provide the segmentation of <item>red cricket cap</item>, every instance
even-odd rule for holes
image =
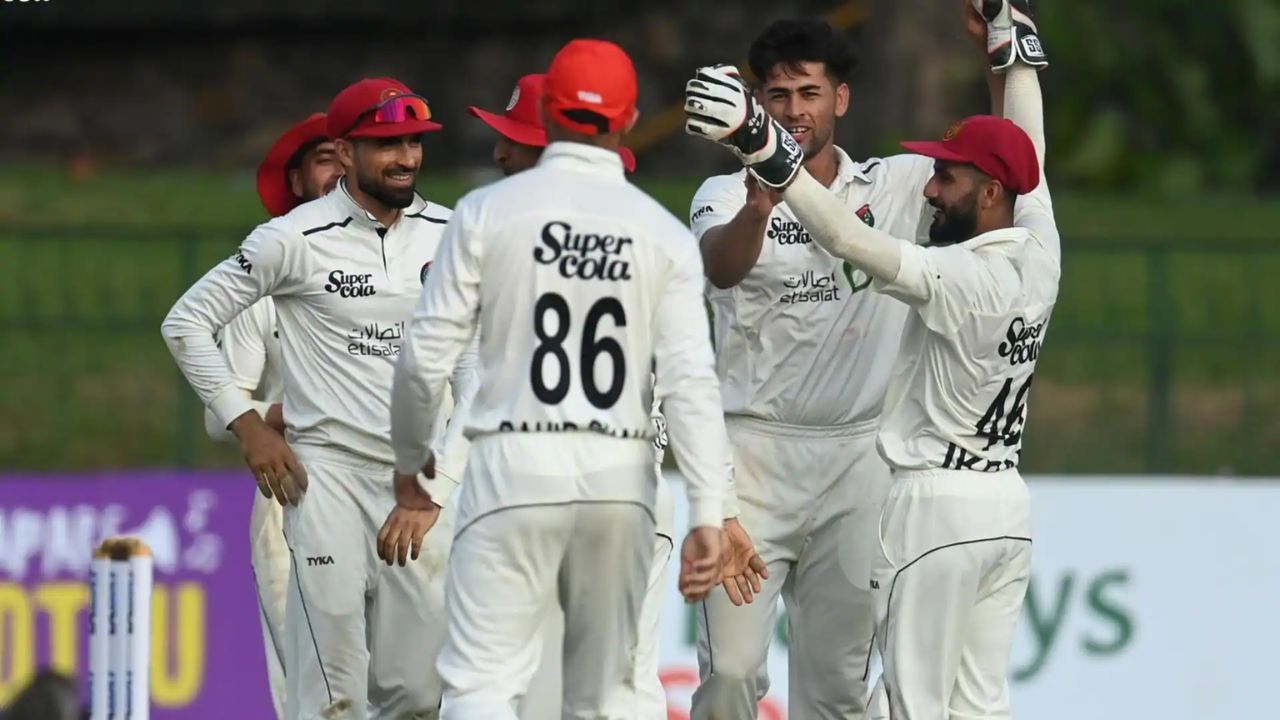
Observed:
[[[1033,143],[1024,130],[1009,119],[986,115],[976,115],[959,121],[946,131],[941,141],[917,141],[900,143],[903,147],[914,153],[940,160],[973,165],[1017,194],[1025,194],[1035,189],[1040,181],[1040,168]]]
[[[636,75],[631,59],[618,45],[607,41],[588,39],[575,39],[566,44],[554,57],[548,70],[545,88],[545,105],[552,120],[566,129],[583,134],[604,134],[622,131],[635,115],[638,90]]]
[[[328,133],[330,138],[351,137],[389,137],[418,134],[443,129],[441,124],[431,121],[431,111],[424,97],[416,94],[401,82],[391,78],[362,79],[341,91],[331,103],[328,114]]]
[[[545,147],[548,143],[547,133],[540,116],[540,106],[545,90],[547,75],[540,73],[526,75],[519,79],[508,103],[505,112],[501,115],[473,106],[468,107],[468,112],[514,143],[535,147]],[[634,171],[636,164],[635,154],[626,147],[617,149],[625,169],[629,172]]]
[[[257,191],[264,208],[274,217],[286,214],[302,201],[293,194],[287,175],[288,165],[298,151],[313,142],[327,140],[327,118],[325,113],[314,113],[303,121],[291,127],[274,142],[257,170]]]

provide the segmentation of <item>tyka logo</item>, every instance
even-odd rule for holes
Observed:
[[[332,556],[318,556],[316,557],[308,557],[306,558],[308,566],[323,566],[336,564]]]
[[[703,206],[694,211],[691,217],[691,222],[697,222],[700,218],[713,211],[713,207],[709,205],[703,205]]]
[[[237,263],[246,273],[251,274],[253,269],[252,262],[247,259],[243,252],[243,249],[238,249],[236,253],[233,257]]]
[[[328,277],[329,282],[323,287],[327,292],[339,294],[343,298],[356,297],[365,297],[375,295],[376,291],[372,284],[372,274],[366,273],[347,274],[340,270],[333,270]]]

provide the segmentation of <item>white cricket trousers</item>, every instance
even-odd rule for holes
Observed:
[[[1016,470],[987,473],[968,471],[941,470],[897,473],[880,517],[880,551],[872,574],[877,616],[877,639],[885,669],[876,686],[868,716],[873,720],[1002,720],[1011,717],[1007,676],[1014,631],[1031,573],[1031,518],[1029,490]]]
[[[309,485],[300,504],[285,509],[285,531],[293,561],[293,580],[287,614],[286,664],[287,672],[286,717],[290,720],[393,718],[438,718],[441,686],[433,667],[443,640],[444,589],[454,512],[447,507],[426,537],[420,557],[403,567],[385,565],[376,556],[376,535],[394,504],[391,466],[333,449],[296,445],[293,450],[308,473]]]
[[[757,719],[760,701],[768,692],[767,656],[776,622],[777,599],[782,596],[789,616],[789,720],[861,720],[867,699],[867,666],[874,626],[874,611],[869,584],[872,551],[876,545],[875,522],[889,485],[889,471],[875,450],[875,422],[835,428],[806,428],[729,416],[727,421],[741,510],[740,521],[769,568],[770,576],[752,604],[734,607],[719,587],[698,608],[698,655],[701,683],[692,696],[692,720]]]
[[[660,676],[660,645],[662,608],[665,602],[668,585],[668,567],[674,550],[673,523],[674,508],[668,483],[660,477],[657,488],[656,529],[652,545],[653,558],[645,591],[638,630],[636,673],[638,707],[635,720],[668,720],[667,695]],[[541,660],[527,691],[519,705],[520,720],[560,720],[563,683],[561,673],[563,658],[564,620],[562,610],[557,606],[552,608],[543,631]]]
[[[283,508],[275,499],[264,497],[255,487],[250,522],[250,540],[251,562],[258,596],[269,685],[277,719],[284,718],[285,695],[284,644],[286,636],[286,606],[291,583],[291,563],[283,529]]]
[[[502,438],[486,437],[473,443],[461,504],[465,518],[454,540],[447,589],[448,630],[438,667],[445,686],[442,713],[444,720],[517,720],[517,704],[526,692],[541,658],[548,614],[558,603],[564,614],[563,667],[564,687],[561,717],[572,720],[617,720],[634,718],[637,706],[637,627],[653,552],[654,518],[649,503],[598,499],[492,506],[470,515],[471,502],[507,481],[502,475],[509,472],[489,455],[501,456]],[[597,487],[614,473],[604,472],[595,477],[521,478],[550,488]],[[643,464],[627,473],[633,478],[644,478],[651,471]]]

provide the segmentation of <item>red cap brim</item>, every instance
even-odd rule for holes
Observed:
[[[286,166],[295,153],[304,146],[315,141],[327,139],[326,116],[322,113],[317,113],[286,131],[271,147],[257,170],[257,189],[260,200],[269,214],[274,217],[286,214],[301,202],[291,191],[286,174]]]
[[[950,149],[945,143],[937,141],[907,141],[900,143],[902,147],[913,153],[939,160],[972,164],[973,160]]]
[[[346,137],[394,137],[406,135],[414,135],[443,129],[442,125],[430,120],[413,120],[400,123],[391,123],[373,124],[363,128],[358,128],[347,133]]]
[[[547,135],[545,129],[517,121],[473,106],[469,106],[467,111],[511,141],[523,145],[538,147],[545,147],[548,143]]]

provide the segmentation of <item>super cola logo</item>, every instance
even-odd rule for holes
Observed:
[[[630,264],[623,256],[623,249],[634,243],[631,238],[605,234],[576,231],[570,223],[562,221],[551,221],[544,226],[540,235],[541,245],[534,248],[533,257],[538,263],[556,267],[562,276],[570,279],[615,281],[631,279]]]

